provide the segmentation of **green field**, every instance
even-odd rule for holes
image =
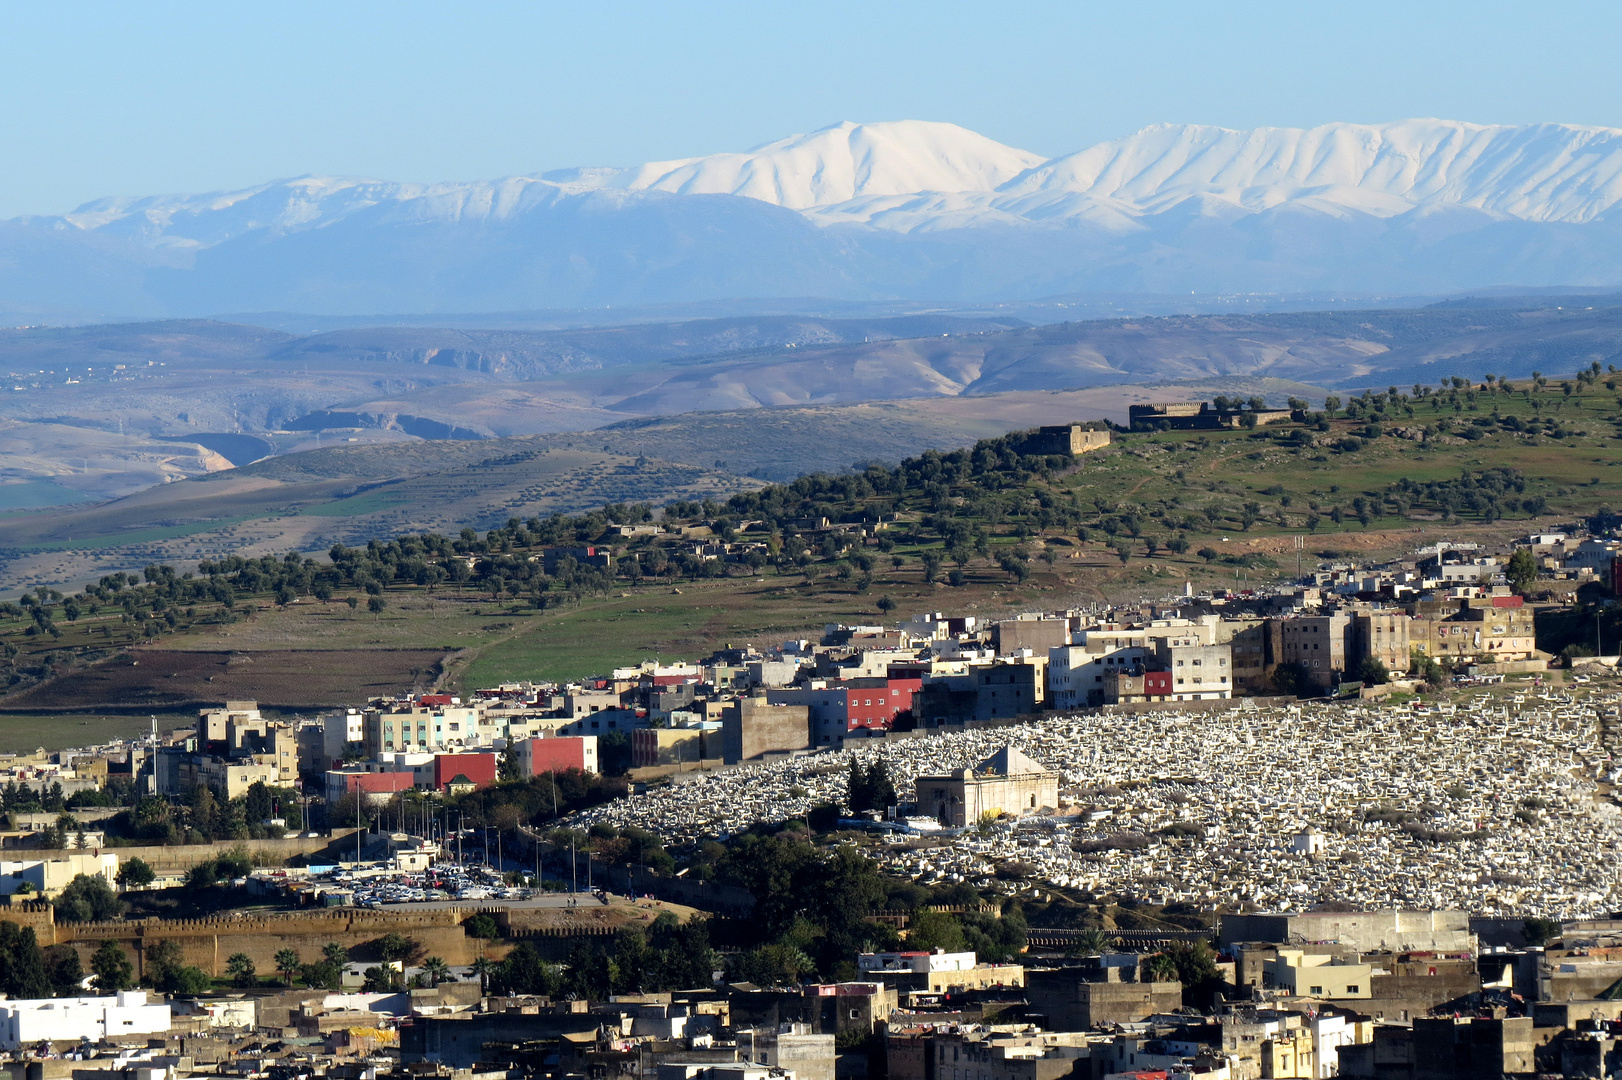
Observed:
[[[146,716],[24,715],[0,715],[0,753],[24,753],[40,748],[51,750],[88,746],[118,739],[136,737],[151,730],[151,718]],[[157,718],[159,730],[164,731],[195,722],[195,717],[159,714]]]
[[[820,630],[822,622],[874,621],[882,617],[874,605],[879,594],[877,585],[866,595],[787,584],[799,579],[770,577],[763,579],[684,583],[679,595],[670,587],[643,588],[628,596],[616,596],[524,620],[512,636],[483,648],[458,677],[465,688],[526,679],[563,679],[653,660],[692,659],[729,644],[762,646]],[[900,599],[919,589],[918,574],[910,583],[897,574],[881,584]]]
[[[34,481],[0,484],[0,513],[32,510],[91,501],[93,497],[50,481]]]
[[[305,508],[300,511],[303,515],[330,517],[343,517],[365,515],[393,509],[409,504],[409,499],[386,489],[368,491],[355,496]]]

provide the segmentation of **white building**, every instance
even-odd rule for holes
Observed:
[[[34,894],[49,898],[61,891],[79,874],[103,877],[110,885],[115,884],[119,866],[119,856],[113,853],[97,853],[88,851],[45,859],[0,860],[0,895],[14,895],[23,883],[31,884]]]
[[[124,991],[110,997],[97,997],[0,1000],[0,1049],[15,1050],[23,1046],[44,1041],[97,1041],[107,1038],[168,1033],[170,1026],[170,1007],[166,1005],[148,1005],[145,991]]]
[[[354,759],[364,753],[364,732],[363,715],[360,710],[352,708],[340,713],[332,713],[322,716],[319,721],[322,733],[322,753],[319,765],[322,770],[333,767],[334,762]]]
[[[1617,541],[1590,538],[1583,540],[1573,551],[1568,547],[1567,553],[1563,561],[1563,566],[1568,569],[1589,569],[1601,574],[1608,572],[1613,559],[1622,553],[1622,544]]]
[[[888,972],[904,972],[919,973],[965,971],[974,970],[977,962],[977,954],[972,951],[953,953],[937,950],[859,954],[857,966],[861,973]]]
[[[1216,645],[1204,643],[1197,633],[1158,638],[1154,644],[1157,663],[1161,669],[1172,673],[1172,699],[1177,700],[1197,700],[1226,699],[1232,697],[1231,646],[1227,644]]]
[[[1115,647],[1114,639],[1103,639],[1079,645],[1053,647],[1049,650],[1048,685],[1051,708],[1058,710],[1079,709],[1103,704],[1105,676],[1112,673],[1142,672],[1147,649],[1141,646]]]
[[[1465,562],[1441,564],[1437,569],[1435,578],[1430,579],[1443,585],[1458,584],[1477,584],[1484,578],[1491,582],[1501,579],[1503,566],[1498,559],[1490,557],[1482,557]]]

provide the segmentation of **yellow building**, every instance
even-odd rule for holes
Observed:
[[[1263,1044],[1261,1052],[1261,1080],[1313,1080],[1317,1075],[1316,1065],[1317,1059],[1311,1032],[1303,1028],[1293,1027],[1273,1033]]]
[[[1479,597],[1462,600],[1456,610],[1417,611],[1411,633],[1413,649],[1437,660],[1488,656],[1499,662],[1528,660],[1536,658],[1536,639],[1532,609],[1521,603],[1519,597]]]
[[[1353,963],[1328,954],[1312,954],[1300,949],[1279,949],[1276,959],[1265,960],[1263,966],[1264,982],[1271,987],[1282,989],[1299,996],[1336,999],[1368,999],[1371,995],[1372,966],[1367,964]]]

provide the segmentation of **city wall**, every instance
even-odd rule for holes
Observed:
[[[375,953],[378,940],[393,932],[417,941],[422,956],[437,955],[452,965],[468,965],[478,959],[480,942],[466,934],[460,923],[476,909],[449,908],[406,912],[335,909],[331,911],[180,920],[149,919],[80,923],[55,923],[48,934],[35,929],[41,945],[64,944],[74,946],[87,970],[92,953],[106,940],[115,940],[132,956],[138,977],[144,971],[145,952],[156,941],[169,940],[179,943],[185,963],[197,966],[214,976],[225,976],[228,957],[239,952],[249,955],[261,976],[275,975],[275,953],[286,948],[295,949],[304,963],[319,961],[324,947],[334,941],[349,950],[353,961],[382,959]]]
[[[99,849],[104,852],[118,854],[121,863],[139,857],[161,876],[180,873],[238,847],[246,850],[256,865],[280,865],[292,858],[302,856],[330,857],[334,860],[354,858],[354,829],[335,829],[330,836],[254,839],[207,844],[160,846],[112,846]],[[71,849],[57,850],[28,850],[26,858],[52,858],[74,853]]]

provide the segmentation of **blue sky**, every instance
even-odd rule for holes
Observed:
[[[1622,68],[1610,53],[1622,32],[1622,5],[1494,3],[953,3],[383,3],[279,2],[272,4],[0,3],[0,216],[58,212],[103,195],[215,190],[309,172],[404,180],[476,179],[583,164],[621,164],[739,149],[841,120],[924,119],[952,121],[1036,153],[1059,154],[1157,122],[1197,122],[1243,127],[1436,116],[1484,122],[1622,125]]]

